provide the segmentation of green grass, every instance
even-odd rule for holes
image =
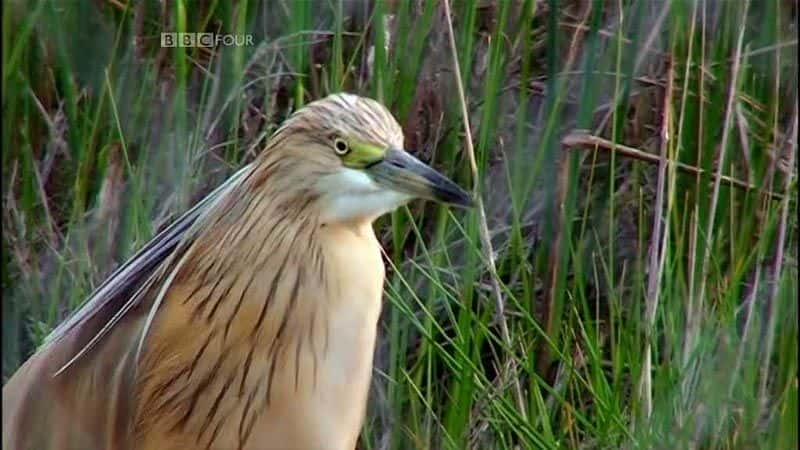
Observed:
[[[8,2],[3,9],[3,375],[5,380],[60,320],[156,231],[255,156],[275,127],[293,110],[328,93],[344,90],[379,98],[396,114],[417,154],[465,186],[478,184],[486,210],[497,272],[490,273],[478,211],[462,212],[418,201],[378,221],[375,229],[386,250],[387,280],[369,411],[360,449],[608,448],[783,449],[797,447],[797,244],[797,12],[790,2],[518,1],[514,2],[452,1],[459,73],[452,64],[443,5],[437,2],[249,1],[152,2]],[[160,48],[161,31],[204,31],[254,35],[254,47]],[[702,170],[700,176],[589,144],[568,146],[562,141],[577,130]],[[464,119],[471,125],[479,177],[472,178],[464,141]],[[462,116],[454,76],[464,81],[469,117]],[[718,173],[759,188],[733,188],[713,176]],[[506,314],[497,316],[497,285]],[[522,405],[515,396],[515,383],[522,387]],[[501,334],[503,320],[511,340]]]

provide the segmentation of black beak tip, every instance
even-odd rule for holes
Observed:
[[[472,208],[476,206],[476,201],[473,199],[471,195],[468,194],[458,202],[454,205],[467,209]]]
[[[440,193],[440,200],[445,203],[454,206],[466,209],[474,207],[476,203],[473,197],[468,193],[459,187],[455,187],[455,189]]]

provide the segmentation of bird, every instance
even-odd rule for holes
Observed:
[[[36,352],[10,378],[3,387],[3,448],[11,450],[182,449],[351,450],[356,447],[366,411],[385,274],[380,245],[372,224],[379,217],[418,197],[465,209],[473,205],[473,196],[450,179],[405,151],[402,129],[389,110],[376,100],[349,93],[338,93],[313,101],[293,112],[270,137],[260,154],[158,234],[96,288],[83,305],[53,330]]]

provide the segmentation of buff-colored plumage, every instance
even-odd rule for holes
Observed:
[[[275,133],[259,157],[149,243],[95,292],[81,310],[56,329],[43,347],[20,368],[3,388],[3,448],[32,450],[159,449],[354,449],[365,411],[384,274],[380,250],[371,225],[373,219],[414,197],[427,197],[466,205],[469,199],[450,182],[401,151],[403,133],[389,112],[375,101],[341,93],[313,103],[298,111]]]

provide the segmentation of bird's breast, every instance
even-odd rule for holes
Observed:
[[[283,443],[273,448],[350,450],[355,447],[364,417],[371,376],[377,324],[380,312],[384,270],[377,241],[370,227],[362,233],[347,230],[327,229],[318,237],[324,251],[325,265],[315,320],[307,325],[313,328],[314,346],[300,355],[299,389],[293,391],[290,379],[276,399],[276,406],[268,408],[253,442],[267,443],[271,441]]]

